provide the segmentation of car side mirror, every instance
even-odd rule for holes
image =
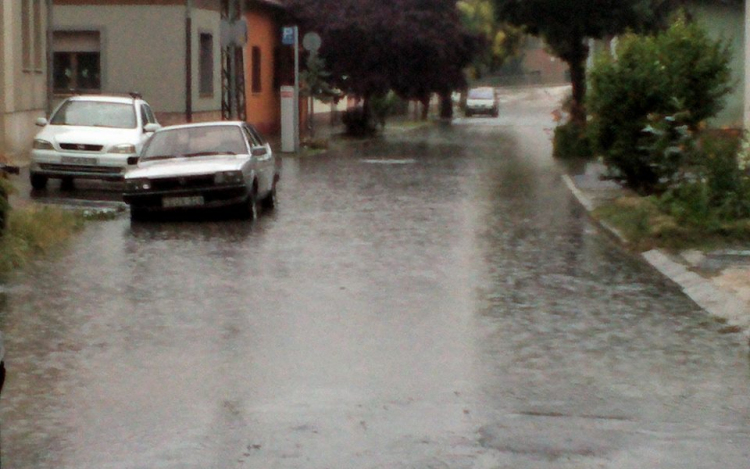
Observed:
[[[152,133],[160,129],[162,125],[155,123],[150,123],[145,125],[143,129],[145,133]]]
[[[47,125],[48,124],[48,120],[47,119],[43,117],[40,117],[36,119],[35,124],[36,126],[43,127]]]
[[[263,156],[267,154],[267,149],[264,147],[260,147],[256,148],[253,148],[252,151],[252,156]]]

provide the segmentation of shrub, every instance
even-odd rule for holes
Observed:
[[[375,132],[375,129],[371,122],[371,120],[365,112],[363,107],[355,107],[345,111],[342,117],[342,121],[346,129],[346,134],[351,136],[360,137],[370,135]]]
[[[712,116],[722,108],[722,99],[730,89],[729,50],[719,41],[712,41],[698,25],[679,17],[667,31],[655,36],[626,35],[621,39],[615,58],[604,55],[598,56],[590,76],[590,89],[587,102],[591,117],[591,134],[594,150],[602,155],[605,163],[612,171],[614,176],[630,187],[644,193],[654,192],[663,178],[671,179],[679,166],[663,159],[676,155],[659,151],[658,146],[668,141],[667,137],[659,144],[654,140],[655,135],[642,131],[650,125],[660,131],[668,131],[669,121],[661,122],[662,128],[654,127],[648,116],[661,120],[680,114],[681,124],[693,133],[705,119]]]
[[[554,131],[553,150],[553,156],[560,159],[583,158],[589,158],[593,155],[589,138],[585,128],[574,122],[570,122],[557,126]]]

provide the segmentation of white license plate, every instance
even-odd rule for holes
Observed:
[[[63,156],[60,161],[64,164],[90,165],[98,165],[98,159],[91,157],[77,157]]]
[[[189,196],[185,197],[164,197],[162,200],[162,206],[166,208],[185,207],[200,206],[204,204],[204,200],[203,196]]]

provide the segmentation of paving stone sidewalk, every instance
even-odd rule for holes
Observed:
[[[664,275],[679,285],[688,297],[710,314],[726,320],[728,332],[741,332],[750,340],[750,246],[745,250],[725,250],[707,251],[689,250],[678,253],[670,253],[664,250],[655,249],[640,254],[645,260]],[[579,202],[590,212],[605,202],[624,196],[625,192],[617,183],[600,179],[603,168],[597,164],[591,163],[583,174],[562,177]],[[599,222],[602,227],[626,244],[626,238],[612,226]]]

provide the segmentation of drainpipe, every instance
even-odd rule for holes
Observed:
[[[53,67],[54,55],[53,33],[54,29],[53,4],[53,0],[46,0],[46,6],[47,12],[46,19],[47,23],[46,34],[46,80],[47,84],[46,109],[47,116],[51,115],[53,105],[54,95]]]
[[[188,123],[192,122],[192,48],[192,18],[193,0],[186,0],[185,23],[185,93],[185,118]]]

